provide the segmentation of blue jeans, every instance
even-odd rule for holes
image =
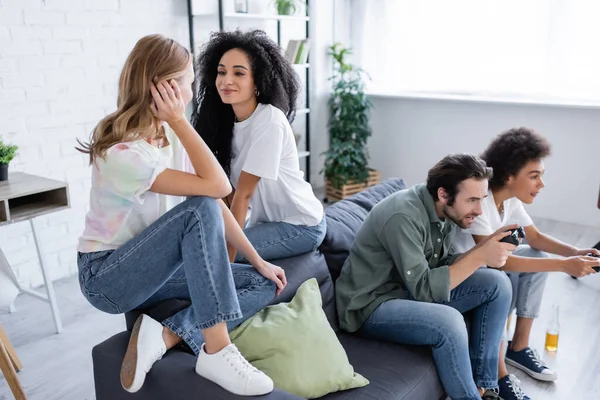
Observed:
[[[513,296],[510,308],[510,312],[516,308],[516,312],[518,317],[535,319],[539,315],[548,273],[544,272],[506,272],[511,281],[513,292]],[[516,256],[538,258],[549,258],[548,254],[532,248],[527,245],[519,245],[512,254]]]
[[[136,237],[115,250],[78,254],[79,279],[83,294],[92,305],[102,311],[113,314],[124,313],[137,308],[146,308],[168,299],[182,299],[191,301],[191,305],[161,323],[183,339],[197,355],[204,340],[201,330],[225,321],[230,331],[267,305],[275,296],[276,284],[260,275],[252,266],[229,264],[221,208],[214,199],[206,197],[191,197],[165,214]]]
[[[388,340],[403,344],[432,346],[433,357],[443,386],[448,396],[454,400],[465,399],[481,399],[477,387],[492,389],[498,387],[498,353],[511,298],[511,283],[504,272],[487,268],[480,268],[451,292],[450,301],[444,304],[420,302],[408,299],[394,299],[381,304],[369,317],[359,331],[364,336],[375,339]],[[471,311],[472,322],[470,339],[468,334],[462,313]]]
[[[274,222],[262,223],[245,229],[244,232],[251,243],[261,257],[266,260],[273,260],[295,256],[316,250],[320,246],[324,239],[326,232],[326,218],[324,216],[321,222],[316,226],[295,225],[283,222]],[[241,254],[237,254],[235,262],[247,262]]]

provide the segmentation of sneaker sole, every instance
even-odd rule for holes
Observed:
[[[506,357],[505,360],[506,364],[510,365],[514,367],[523,371],[533,378],[542,381],[548,382],[553,381],[557,379],[557,375],[555,374],[553,375],[541,374],[531,370],[516,362]]]
[[[137,392],[141,386],[136,388],[133,387],[135,379],[137,363],[137,348],[138,338],[143,318],[143,315],[140,315],[134,325],[126,353],[124,357],[121,369],[120,376],[121,383],[124,389],[129,392]]]
[[[217,385],[223,389],[235,395],[242,396],[261,396],[266,395],[273,392],[274,388],[274,385],[272,385],[267,388],[263,388],[262,390],[257,390],[259,389],[253,391],[241,389],[232,385],[228,385],[227,382],[221,382],[218,377],[207,374],[200,372],[196,368],[196,374],[209,381]]]

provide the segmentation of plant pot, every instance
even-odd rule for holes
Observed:
[[[248,0],[236,0],[235,3],[235,12],[238,13],[248,13]]]
[[[352,181],[348,182],[338,189],[333,186],[330,181],[326,181],[325,193],[328,201],[333,202],[344,199],[362,191],[379,183],[381,178],[379,171],[369,168],[369,175],[368,179],[366,183],[359,183]]]
[[[291,15],[295,12],[295,8],[293,4],[280,4],[282,5],[277,5],[277,12],[279,15],[283,15],[287,16]]]
[[[7,181],[8,179],[8,170],[9,164],[0,164],[0,181]]]

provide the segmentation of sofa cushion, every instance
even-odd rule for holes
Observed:
[[[401,400],[436,400],[445,397],[444,392],[432,356],[430,347],[422,346],[399,345],[391,342],[368,340],[357,335],[343,332],[337,336],[347,352],[350,363],[354,366],[355,370],[369,380],[370,384],[364,387],[343,392],[333,393],[321,398],[327,400]]]
[[[321,399],[328,400],[389,400],[394,399],[411,400],[436,399],[445,398],[433,362],[430,349],[425,346],[406,346],[368,340],[346,333],[341,333],[337,336],[345,349],[349,359],[355,370],[369,380],[370,384],[362,388],[329,394]],[[129,332],[122,332],[95,346],[92,350],[96,400],[124,400],[131,399],[160,400],[167,398],[179,399],[242,400],[248,397],[237,396],[227,392],[213,383],[195,374],[194,367],[196,359],[191,355],[181,351],[171,350],[150,371],[142,388],[138,393],[130,394],[122,389],[119,378],[120,367],[129,341]],[[251,398],[258,400],[300,400],[301,398],[277,389],[272,394]]]
[[[312,278],[316,278],[320,289],[323,307],[328,320],[336,332],[338,328],[335,300],[335,296],[333,282],[329,273],[325,259],[323,255],[317,251],[294,257],[272,261],[272,263],[279,266],[285,270],[288,284],[281,294],[272,300],[270,305],[282,302],[287,302],[291,301],[299,287],[306,281]]]
[[[133,399],[154,400],[174,399],[181,400],[246,400],[250,397],[238,396],[226,391],[214,383],[196,374],[194,369],[196,358],[188,353],[174,349],[167,352],[163,358],[154,364],[147,376],[141,390],[133,394],[126,392],[122,387],[120,381],[120,369],[130,336],[129,332],[122,332],[93,347],[92,352],[96,400],[129,400]],[[251,397],[252,400],[303,400],[299,397],[276,389],[268,395]]]
[[[310,399],[317,398],[332,392],[365,386],[369,383],[365,378],[355,373],[342,346],[327,320],[322,308],[321,294],[316,279],[311,278],[300,286],[291,302],[272,305],[260,311],[230,333],[231,340],[250,363],[273,379],[276,387],[301,397]]]
[[[391,178],[351,197],[337,202],[325,209],[327,221],[327,232],[324,240],[320,248],[325,257],[331,275],[334,282],[339,276],[342,266],[349,254],[350,249],[358,230],[364,221],[367,215],[373,207],[382,200],[391,194],[406,187],[404,181],[399,178]]]

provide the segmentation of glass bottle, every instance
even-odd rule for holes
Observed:
[[[559,305],[553,305],[551,318],[548,324],[546,332],[545,349],[548,351],[553,352],[557,351],[559,338],[560,329],[559,316]]]

